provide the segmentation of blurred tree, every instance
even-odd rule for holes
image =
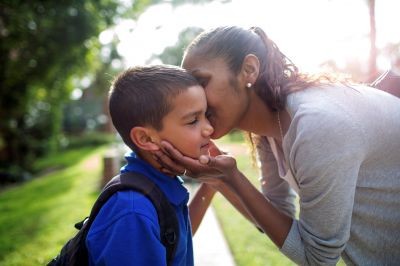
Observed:
[[[108,71],[112,59],[107,62],[101,60],[101,47],[98,40],[98,36],[100,32],[118,21],[118,18],[125,16],[136,18],[150,5],[164,2],[160,0],[134,0],[130,2],[118,0],[91,0],[37,1],[3,0],[0,4],[0,60],[2,64],[0,71],[0,183],[6,179],[22,179],[26,178],[35,158],[58,148],[62,139],[61,125],[63,103],[70,99],[71,92],[77,87],[77,83],[85,77],[92,77],[92,88],[106,84],[108,89],[110,78],[104,75],[104,71]],[[169,2],[174,6],[186,3],[199,3],[210,2],[210,0],[193,0],[189,1],[173,0]]]
[[[101,59],[102,63],[100,67],[96,69],[92,75],[84,78],[85,82],[81,82],[74,90],[78,90],[78,97],[67,103],[65,105],[63,109],[63,132],[69,135],[74,134],[81,134],[88,131],[103,131],[109,133],[113,133],[113,127],[111,121],[108,116],[108,91],[113,78],[121,70],[122,64],[122,59],[117,50],[117,46],[118,40],[115,34],[112,41],[102,46]]]
[[[376,79],[378,75],[377,64],[377,59],[378,51],[376,45],[376,32],[375,11],[375,0],[367,0],[368,2],[369,13],[370,27],[370,50],[369,63],[369,67],[367,81],[371,82]]]
[[[371,83],[373,81],[382,73],[379,73],[387,69],[378,69],[377,65],[377,61],[378,55],[383,56],[390,60],[392,69],[400,69],[400,43],[388,43],[385,47],[378,49],[376,45],[376,38],[377,34],[376,30],[375,7],[375,0],[365,0],[365,2],[368,6],[369,14],[369,24],[370,30],[369,35],[370,49],[369,53],[368,64],[364,64],[364,63],[357,60],[351,59],[347,61],[345,66],[341,68],[336,65],[335,61],[331,60],[327,60],[319,65],[324,68],[328,71],[351,74],[352,79],[357,82]]]
[[[155,59],[159,59],[165,64],[169,64],[173,65],[180,66],[183,55],[184,50],[187,46],[199,33],[203,31],[203,28],[193,27],[188,27],[179,33],[178,39],[175,45],[171,46],[165,48],[161,54],[156,54],[151,57],[148,62]]]
[[[61,102],[69,98],[69,94],[73,87],[72,76],[80,76],[96,66],[96,53],[99,46],[97,40],[98,33],[113,22],[118,4],[116,0],[88,1],[2,1],[0,9],[0,58],[2,65],[0,72],[0,170],[9,174],[18,176],[25,170],[29,170],[32,160],[37,156],[56,149],[60,135]]]

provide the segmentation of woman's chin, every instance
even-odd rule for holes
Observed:
[[[209,137],[212,139],[218,139],[229,133],[229,131],[218,130],[214,130],[213,134]]]

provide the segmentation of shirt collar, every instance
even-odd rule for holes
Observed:
[[[159,171],[152,166],[148,163],[140,158],[135,152],[128,152],[125,156],[126,161],[127,159],[127,164],[121,168],[121,173],[128,172],[136,172],[140,173],[144,175],[153,181],[163,192],[171,203],[177,206],[183,204],[187,204],[189,197],[189,193],[185,187],[183,186],[183,182],[181,178],[168,176]]]

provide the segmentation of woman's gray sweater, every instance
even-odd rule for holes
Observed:
[[[334,87],[312,88],[289,95],[286,108],[292,120],[283,142],[284,162],[292,173],[299,188],[299,199],[300,211],[298,220],[294,219],[292,226],[281,251],[296,263],[303,265],[335,265],[341,255],[347,264],[364,265],[400,265],[400,99],[381,91],[364,86],[350,87],[340,85]],[[295,209],[293,202],[295,197],[287,182],[279,177],[275,158],[265,137],[258,146],[259,158],[262,164],[262,190],[275,206],[294,217]]]

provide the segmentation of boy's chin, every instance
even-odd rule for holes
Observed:
[[[197,160],[200,156],[204,155],[207,156],[210,156],[210,152],[207,148],[207,150],[203,152],[199,152],[201,153],[197,156]]]
[[[200,156],[204,155],[209,156],[210,154],[209,150],[204,150],[206,151],[201,151],[195,154],[191,153],[192,154],[188,153],[184,153],[182,154],[193,159],[197,159],[196,160],[200,158]]]

